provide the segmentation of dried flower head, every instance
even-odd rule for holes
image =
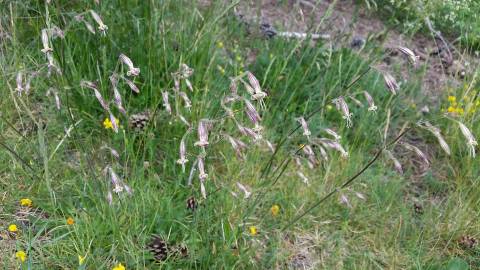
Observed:
[[[17,74],[16,79],[16,88],[15,90],[17,91],[18,95],[21,95],[24,90],[23,83],[23,74],[20,70]]]
[[[208,128],[207,123],[205,119],[201,119],[198,125],[198,141],[193,144],[196,146],[204,147],[207,146],[209,144],[208,139]]]
[[[243,126],[237,122],[237,127],[240,132],[242,135],[251,137],[254,141],[258,141],[262,139],[262,135],[258,133],[254,130],[247,127]]]
[[[336,106],[337,110],[341,111],[342,115],[344,120],[345,118],[347,127],[352,127],[352,122],[351,118],[353,115],[353,114],[349,112],[349,109],[347,104],[343,96],[341,96],[333,100],[333,102]]]
[[[416,155],[420,157],[425,164],[426,165],[428,166],[430,163],[425,153],[424,153],[417,147],[408,143],[404,142],[402,142],[401,145],[405,147],[408,150],[413,151]]]
[[[120,93],[117,87],[118,83],[118,78],[116,74],[112,74],[109,78],[111,83],[114,95],[114,102],[116,106],[121,113],[125,115],[127,114],[125,108],[123,107],[121,94]]]
[[[99,102],[104,110],[109,111],[110,111],[108,104],[105,101],[101,94],[98,90],[98,87],[92,82],[83,80],[83,81],[80,82],[80,86],[83,87],[89,88],[89,89],[93,90],[96,97]]]
[[[400,88],[394,77],[389,74],[390,73],[384,72],[383,71],[383,75],[385,83],[387,87],[390,91],[391,93],[395,95]]]
[[[247,147],[247,145],[243,142],[240,140],[234,138],[226,134],[223,135],[227,138],[235,152],[237,158],[242,159],[243,159],[242,150],[246,149]]]
[[[410,62],[411,62],[415,67],[419,58],[419,56],[415,55],[415,53],[411,50],[405,47],[398,47],[398,50],[406,56],[407,56]]]
[[[297,119],[297,120],[300,124],[303,130],[303,135],[307,137],[309,137],[311,135],[311,131],[309,130],[308,125],[304,117],[300,117],[298,118]]]
[[[236,184],[239,189],[244,193],[244,199],[246,199],[250,197],[252,193],[250,190],[250,188],[245,185],[242,184],[238,182]]]
[[[186,157],[187,152],[186,151],[186,138],[190,132],[191,130],[190,128],[182,137],[182,138],[180,142],[179,153],[180,158],[176,162],[182,166],[182,172],[185,172],[185,165],[188,161],[188,159]]]
[[[133,92],[137,93],[138,95],[140,92],[140,91],[138,87],[130,80],[124,77],[122,77],[127,84]]]
[[[467,147],[469,148],[469,152],[471,156],[471,157],[475,158],[476,157],[476,153],[475,148],[478,144],[474,136],[470,130],[462,123],[458,121],[457,121],[460,127],[460,129],[467,141]]]
[[[230,87],[230,91],[232,96],[237,96],[238,94],[238,89],[236,80],[232,79],[231,78]]]
[[[247,115],[251,122],[255,125],[257,125],[261,120],[260,116],[256,109],[252,103],[246,99],[244,99],[245,107],[245,111]]]
[[[249,83],[253,89],[252,99],[255,100],[262,101],[267,95],[266,93],[262,91],[259,83],[255,76],[250,72],[249,71],[246,73],[249,81]]]
[[[172,114],[172,111],[171,106],[169,102],[169,97],[168,92],[164,91],[162,91],[162,95],[163,105],[168,114]]]
[[[301,171],[297,171],[297,175],[300,177],[304,184],[309,185],[309,180]]]
[[[394,166],[396,170],[399,174],[403,174],[403,169],[401,164],[398,159],[396,159],[392,153],[388,150],[384,150],[384,154],[385,152],[387,156],[394,164]]]
[[[183,99],[185,105],[183,106],[187,109],[190,109],[192,105],[191,106],[191,102],[186,93],[182,91],[180,91],[178,92],[179,96]]]
[[[329,128],[324,128],[324,131],[328,134],[333,137],[335,141],[340,141],[342,137],[339,135],[333,130]]]
[[[46,96],[48,96],[52,93],[53,93],[55,100],[55,102],[57,110],[60,110],[61,108],[61,104],[59,96],[57,90],[53,88],[49,88],[46,93]]]
[[[140,72],[140,69],[135,67],[134,67],[133,63],[130,58],[123,54],[120,54],[119,59],[122,63],[123,63],[128,66],[127,76],[138,76]]]
[[[201,181],[202,182],[208,178],[208,174],[205,172],[204,159],[202,156],[198,156],[197,160],[198,162],[197,164],[199,172],[199,178]],[[206,197],[205,195],[204,197]]]
[[[178,73],[180,78],[183,79],[189,78],[193,73],[194,71],[195,70],[191,68],[185,64],[181,64],[179,73]]]
[[[41,37],[43,49],[41,51],[46,54],[49,53],[53,52],[53,50],[50,46],[49,36],[48,33],[48,29],[42,29],[41,32]]]
[[[371,111],[376,112],[377,108],[377,106],[376,106],[372,97],[367,91],[363,91],[365,97],[367,101],[367,102],[369,105],[368,111]]]
[[[449,155],[451,154],[450,148],[449,146],[441,134],[441,132],[439,128],[434,126],[430,123],[427,121],[417,124],[419,126],[431,132],[437,139],[442,149]]]
[[[327,148],[330,148],[336,150],[341,153],[342,157],[348,157],[349,155],[348,153],[342,146],[338,141],[325,138],[321,138],[314,140],[317,141],[322,145]]]
[[[104,24],[101,18],[94,10],[90,10],[91,14],[93,18],[96,22],[98,24],[98,28],[99,30],[102,34],[104,37],[106,34],[106,32],[108,29],[107,25]]]

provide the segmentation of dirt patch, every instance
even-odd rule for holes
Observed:
[[[408,74],[413,72],[402,67],[409,67],[401,61],[409,61],[402,55],[392,49],[402,46],[409,48],[419,56],[419,67],[425,66],[425,73],[423,77],[422,86],[423,93],[434,102],[448,89],[458,87],[463,83],[462,79],[469,73],[468,65],[472,65],[476,62],[457,50],[449,42],[444,42],[437,37],[432,36],[418,35],[411,37],[404,35],[398,31],[389,29],[380,19],[374,17],[371,12],[360,7],[350,0],[337,1],[335,5],[333,0],[324,1],[290,0],[286,3],[278,0],[261,0],[263,1],[242,2],[236,9],[237,14],[241,14],[242,18],[250,22],[254,22],[261,25],[270,25],[277,31],[284,31],[304,33],[317,33],[329,36],[326,42],[331,42],[334,48],[349,46],[361,48],[365,42],[377,42],[385,48],[385,59],[378,67],[390,72],[394,67],[393,63],[401,63],[401,77],[408,79]]]

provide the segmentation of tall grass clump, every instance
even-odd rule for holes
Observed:
[[[240,1],[201,3],[186,1],[31,1],[2,2],[0,27],[1,53],[1,189],[1,265],[7,269],[220,269],[325,268],[329,269],[438,267],[458,262],[478,266],[475,245],[468,249],[452,240],[475,241],[479,227],[474,215],[478,210],[478,166],[476,162],[478,131],[478,87],[473,77],[469,86],[454,96],[457,103],[441,111],[432,108],[428,113],[417,110],[416,103],[423,103],[417,84],[396,72],[383,69],[377,49],[368,47],[360,54],[350,49],[305,39],[264,38],[248,31],[233,11]],[[414,79],[416,54],[399,46],[409,77]]]

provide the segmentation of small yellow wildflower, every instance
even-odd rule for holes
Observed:
[[[66,221],[67,225],[74,225],[75,221],[72,217],[68,217]]]
[[[464,109],[462,108],[458,108],[454,111],[457,113],[461,115],[465,114],[464,113]]]
[[[113,124],[109,118],[105,118],[104,122],[103,123],[105,129],[113,129]],[[116,123],[118,127],[119,124],[119,120],[117,118],[113,118],[115,119],[115,123]]]
[[[257,235],[258,232],[256,226],[250,226],[249,229],[250,235],[254,236]]]
[[[9,232],[13,232],[13,233],[18,231],[18,229],[16,225],[15,224],[11,224],[10,226],[9,224],[8,230]]]
[[[78,261],[79,265],[83,265],[85,261],[85,257],[80,255],[78,255]]]
[[[450,106],[449,106],[447,110],[450,114],[451,113],[455,112],[456,109],[454,107]]]
[[[272,215],[273,216],[277,216],[279,214],[280,210],[280,206],[276,204],[272,205],[272,206],[270,210]]]
[[[26,253],[24,251],[20,250],[21,251],[17,251],[15,255],[15,257],[21,261],[21,262],[25,262],[27,257]]]
[[[23,206],[31,207],[32,205],[32,200],[31,200],[27,198],[24,198],[20,200],[20,205]]]
[[[220,49],[224,47],[224,45],[222,41],[218,41],[217,43],[217,47],[220,48]]]
[[[126,267],[124,266],[120,263],[119,264],[115,266],[112,270],[126,270]]]
[[[448,101],[451,102],[455,102],[456,101],[456,97],[454,96],[448,96]]]

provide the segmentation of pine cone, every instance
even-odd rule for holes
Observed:
[[[133,129],[137,131],[141,131],[145,129],[148,125],[148,123],[150,119],[150,114],[148,111],[140,113],[131,115],[129,119],[129,126]]]
[[[467,235],[465,235],[461,237],[458,242],[459,242],[460,246],[464,247],[462,248],[470,249],[474,248],[478,243],[478,242],[474,237]]]
[[[194,211],[197,207],[197,203],[194,197],[190,197],[187,201],[187,209],[192,210],[190,211]]]
[[[155,260],[158,261],[163,261],[167,258],[169,254],[167,244],[161,237],[157,236],[153,236],[152,240],[148,246],[147,246],[149,251],[150,250],[153,254]]]

